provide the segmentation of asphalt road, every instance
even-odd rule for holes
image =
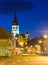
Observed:
[[[14,56],[16,57],[6,58],[0,58],[0,65],[48,65],[48,56]]]

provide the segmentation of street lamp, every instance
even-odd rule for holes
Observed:
[[[39,43],[42,43],[42,40],[39,40]]]
[[[48,37],[47,33],[46,35],[43,36],[44,39],[47,39]]]

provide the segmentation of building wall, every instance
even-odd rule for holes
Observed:
[[[12,56],[13,54],[13,48],[12,41],[7,39],[0,39],[0,56]]]
[[[19,34],[19,26],[17,25],[12,25],[12,33],[14,34],[14,38],[17,39]]]
[[[48,55],[48,40],[44,40],[43,47],[43,53],[46,55]]]

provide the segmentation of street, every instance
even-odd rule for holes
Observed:
[[[48,65],[48,56],[15,56],[17,57],[7,58],[0,58],[0,65]]]

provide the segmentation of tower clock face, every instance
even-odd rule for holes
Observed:
[[[12,30],[15,31],[19,30],[19,26],[12,26]]]
[[[12,28],[15,29],[15,27]]]

